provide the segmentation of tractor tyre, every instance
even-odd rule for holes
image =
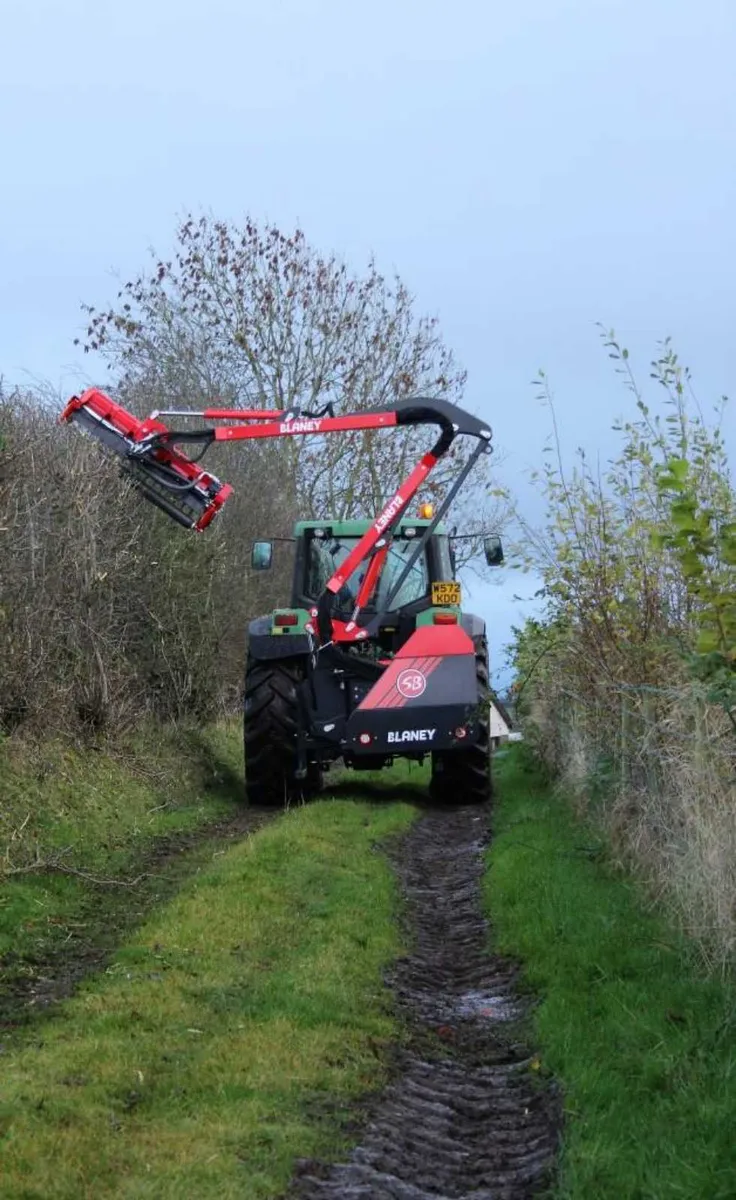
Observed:
[[[265,662],[249,659],[246,667],[244,714],[245,794],[246,804],[265,807],[288,807],[291,803],[300,802],[320,790],[323,775],[318,764],[309,764],[307,780],[296,779],[298,714],[296,687],[303,677],[303,666],[296,660],[279,660]]]
[[[432,753],[432,771],[430,785],[430,798],[434,803],[456,806],[485,803],[491,799],[492,789],[490,727],[490,697],[487,641],[485,637],[476,640],[476,673],[480,711],[478,740],[466,749]]]

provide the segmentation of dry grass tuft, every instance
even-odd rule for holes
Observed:
[[[663,898],[674,912],[682,929],[695,940],[707,963],[714,969],[725,968],[736,957],[736,743],[726,712],[710,704],[693,684],[667,689],[610,689],[593,704],[568,693],[536,695],[527,720],[539,750],[579,810],[603,821],[619,854],[643,873],[653,893]]]

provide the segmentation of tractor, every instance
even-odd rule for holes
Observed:
[[[370,635],[347,645],[335,642],[320,649],[315,636],[318,602],[329,579],[372,526],[369,521],[299,522],[296,527],[291,604],[252,621],[248,629],[244,724],[247,798],[253,804],[275,804],[290,796],[314,794],[320,787],[324,765],[338,758],[355,770],[378,770],[398,756],[418,760],[431,755],[431,791],[435,798],[450,802],[483,802],[490,795],[489,694],[488,657],[485,623],[478,617],[461,611],[461,585],[455,579],[453,542],[441,523],[423,540],[432,523],[432,506],[421,505],[419,518],[404,517],[395,527],[385,561],[370,599],[362,609],[359,627]],[[365,578],[357,571],[336,592],[332,610],[337,620],[348,625]],[[252,569],[268,570],[273,560],[273,542],[261,541],[253,544]],[[502,559],[500,540],[487,538],[486,559],[496,566]],[[417,544],[425,540],[408,573],[403,572]]]
[[[146,498],[183,526],[203,531],[223,507],[232,489],[200,465],[203,452],[214,442],[269,437],[319,436],[361,429],[381,429],[429,424],[439,426],[439,437],[373,519],[354,521],[300,521],[295,528],[291,603],[249,623],[244,696],[245,790],[248,803],[270,807],[318,792],[325,766],[337,760],[356,770],[376,770],[398,758],[431,759],[431,795],[444,804],[482,803],[491,796],[490,709],[487,639],[483,620],[461,610],[461,584],[456,580],[454,540],[442,520],[478,458],[491,450],[491,432],[485,422],[442,399],[415,396],[386,407],[335,414],[331,406],[317,412],[220,408],[158,412],[141,421],[96,388],[70,399],[60,419],[77,424],[121,457],[123,472]],[[409,506],[436,464],[463,434],[476,442],[440,505],[422,505],[414,518]],[[255,541],[250,560],[253,571],[267,571],[273,563],[274,541]],[[504,560],[499,537],[484,537],[485,560],[494,567]],[[205,420],[205,428],[169,429],[162,417]],[[202,447],[196,458],[182,447]]]

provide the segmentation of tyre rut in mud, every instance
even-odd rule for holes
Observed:
[[[297,1200],[451,1200],[516,1200],[537,1195],[550,1181],[557,1146],[561,1105],[556,1087],[533,1070],[533,1058],[519,1039],[519,1021],[524,1015],[523,1003],[515,993],[516,971],[512,964],[489,953],[480,890],[488,825],[488,810],[477,806],[428,811],[403,840],[395,862],[404,895],[410,955],[395,965],[390,982],[411,1031],[408,1048],[400,1053],[397,1077],[377,1103],[360,1141],[347,1163],[331,1166],[310,1161],[298,1162],[289,1195]]]

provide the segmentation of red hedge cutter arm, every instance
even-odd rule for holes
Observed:
[[[491,451],[491,430],[483,421],[442,399],[418,397],[398,401],[390,406],[335,416],[331,405],[318,412],[216,408],[155,412],[141,421],[95,388],[69,400],[59,419],[76,424],[123,458],[123,470],[141,494],[183,526],[201,531],[208,527],[233,490],[201,466],[198,460],[212,443],[292,436],[303,436],[433,423],[441,428],[439,438],[402,483],[328,583],[318,603],[317,623],[321,641],[356,641],[369,636],[378,616],[366,628],[358,628],[357,615],[370,599],[383,566],[393,531],[416,493],[459,434],[477,438],[477,444],[407,562],[388,599],[387,610],[480,455]],[[351,622],[331,621],[331,611],[335,595],[364,561],[370,557]],[[170,430],[159,418],[196,418],[209,422],[229,422],[202,429]],[[202,447],[197,459],[188,456],[177,447],[186,445]]]

